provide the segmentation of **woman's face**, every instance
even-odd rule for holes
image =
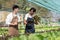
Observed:
[[[30,12],[31,15],[34,15],[35,11],[34,13],[32,9]]]

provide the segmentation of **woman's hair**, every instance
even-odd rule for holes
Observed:
[[[32,7],[29,11],[33,10],[33,12],[36,12],[36,9]]]

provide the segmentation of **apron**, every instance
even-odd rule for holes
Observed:
[[[14,36],[20,34],[18,32],[18,23],[16,21],[16,19],[15,21],[13,18],[12,23],[15,22],[16,22],[17,24],[17,25],[9,25],[9,30],[8,28],[9,34],[10,36]]]
[[[18,25],[13,25],[15,26],[11,25],[10,24],[8,31],[9,31],[9,35],[12,36],[18,35],[19,34],[18,31]]]
[[[28,17],[27,22],[25,30],[25,33],[35,33],[34,23],[34,19],[33,18],[29,18]]]

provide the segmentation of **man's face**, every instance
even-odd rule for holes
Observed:
[[[17,13],[19,10],[17,7],[16,9],[13,10]]]
[[[35,11],[34,13],[32,9],[30,12],[31,15],[34,15]]]

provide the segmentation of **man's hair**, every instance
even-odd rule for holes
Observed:
[[[36,9],[35,8],[31,8],[29,11],[33,10],[33,12],[36,12]]]
[[[13,10],[17,8],[19,8],[19,6],[18,5],[14,5],[12,8]]]

